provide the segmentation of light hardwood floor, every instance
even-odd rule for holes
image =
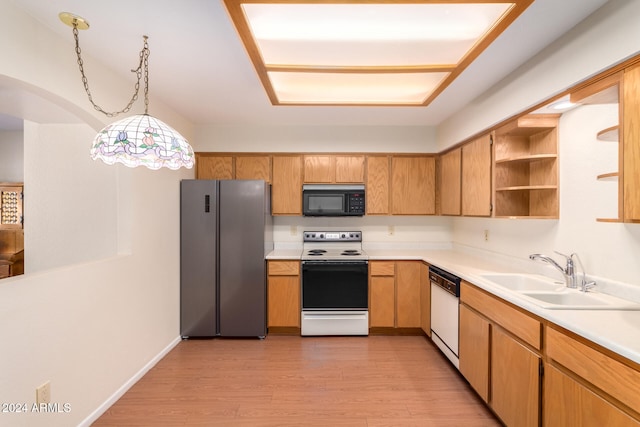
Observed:
[[[280,336],[270,335],[265,339],[223,339],[183,341],[153,368],[99,419],[94,426],[414,426],[496,426],[500,424],[428,338],[419,336],[318,337]]]

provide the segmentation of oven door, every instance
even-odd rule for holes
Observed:
[[[302,261],[302,307],[303,311],[316,310],[326,311],[334,310],[338,311],[351,310],[368,310],[368,261],[363,260],[359,261]]]

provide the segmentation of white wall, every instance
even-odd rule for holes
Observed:
[[[426,126],[377,126],[370,126],[201,126],[196,129],[193,147],[195,151],[214,152],[392,152],[427,153],[436,152],[435,128]]]
[[[640,0],[610,0],[601,8],[522,66],[508,77],[437,127],[437,143],[439,151],[464,140],[520,112],[524,111],[617,63],[640,52],[640,26],[637,18],[640,14]]]
[[[24,178],[23,160],[24,156],[23,149],[23,131],[0,131],[0,182],[23,182]]]
[[[29,91],[74,113],[90,125],[62,125],[42,119],[25,127],[24,175],[28,198],[25,203],[26,275],[0,280],[0,336],[2,340],[0,355],[0,402],[34,402],[36,387],[50,380],[52,403],[70,403],[70,413],[0,413],[0,425],[23,426],[69,426],[81,423],[157,356],[177,342],[179,329],[179,180],[193,177],[193,171],[128,169],[120,165],[109,167],[89,159],[90,136],[107,121],[91,110],[78,78],[72,40],[61,40],[15,8],[12,2],[0,2],[0,84],[16,92]],[[123,99],[130,91],[130,85],[99,67],[100,71],[93,79],[107,78],[110,97]],[[164,119],[184,132],[186,121],[154,102],[154,112],[159,108]]]
[[[453,239],[459,244],[517,258],[526,262],[529,254],[539,251],[553,256],[553,251],[578,252],[589,274],[640,286],[640,264],[637,259],[640,248],[640,225],[596,222],[595,217],[616,216],[617,199],[610,183],[596,182],[595,175],[617,170],[615,155],[616,146],[594,141],[595,132],[617,123],[616,111],[606,107],[582,107],[564,114],[560,123],[559,141],[560,159],[560,220],[524,220],[457,218],[453,220]],[[640,1],[613,0],[544,51],[503,82],[444,123],[438,130],[438,141],[440,148],[462,139],[531,106],[589,76],[640,51],[640,28],[637,24],[637,18],[640,14]],[[484,229],[489,230],[489,242],[484,241]]]

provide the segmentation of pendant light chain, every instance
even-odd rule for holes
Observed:
[[[114,117],[120,114],[128,112],[132,107],[133,103],[138,99],[140,84],[144,67],[144,92],[145,114],[149,113],[148,112],[148,59],[150,51],[148,47],[147,36],[143,36],[144,40],[143,48],[139,54],[139,64],[137,69],[130,70],[136,74],[137,80],[134,87],[135,91],[131,99],[125,108],[119,111],[113,112],[108,112],[94,102],[90,91],[87,77],[86,77],[81,56],[81,50],[79,45],[78,28],[76,23],[73,24],[73,33],[75,41],[75,49],[77,56],[77,61],[82,78],[83,84],[89,100],[95,109],[109,117]]]

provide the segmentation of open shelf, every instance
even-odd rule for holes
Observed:
[[[598,140],[610,142],[618,142],[619,140],[619,127],[620,126],[616,125],[598,132],[597,137]]]
[[[507,163],[531,162],[538,161],[554,159],[557,159],[557,154],[534,154],[530,155],[522,155],[511,157],[506,158],[496,159],[495,164]]]
[[[597,176],[597,180],[604,181],[617,181],[619,178],[619,172],[613,172],[609,173],[601,174]]]
[[[494,150],[494,181],[495,195],[494,216],[502,218],[528,218],[553,219],[558,217],[558,168],[557,127],[560,114],[529,114],[521,117],[506,124],[495,131]]]
[[[496,191],[500,192],[507,191],[518,191],[541,190],[557,190],[557,185],[528,185],[526,186],[516,186],[504,187],[496,188]]]

